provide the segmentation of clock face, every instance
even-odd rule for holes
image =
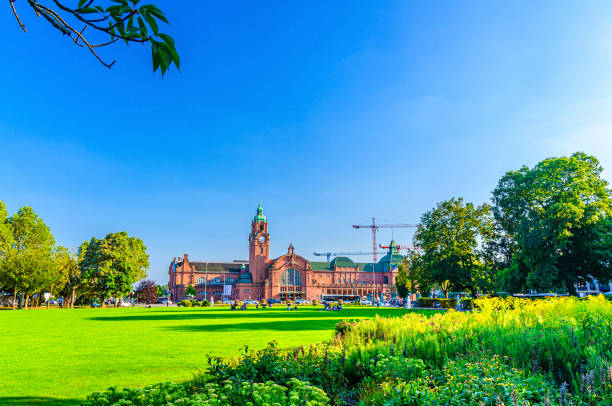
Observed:
[[[261,241],[261,243],[265,242],[266,238],[264,236],[260,236],[258,239],[260,243]]]

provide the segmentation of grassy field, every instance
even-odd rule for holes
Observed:
[[[287,311],[281,308],[240,311],[231,311],[227,308],[140,308],[0,311],[0,326],[2,333],[0,357],[0,405],[28,404],[39,405],[76,404],[90,392],[105,389],[110,386],[123,386],[138,387],[162,381],[179,381],[191,377],[196,369],[205,367],[205,354],[228,355],[237,352],[244,344],[254,349],[262,347],[274,339],[282,346],[307,344],[330,339],[335,324],[340,320],[370,318],[376,315],[400,315],[407,311],[397,309],[350,307],[340,312],[323,312],[311,307],[303,307],[296,311]]]

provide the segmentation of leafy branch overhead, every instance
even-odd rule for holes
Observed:
[[[139,0],[111,0],[106,2],[99,0],[79,0],[75,7],[71,7],[57,0],[42,1],[32,0],[24,0],[34,11],[38,17],[42,17],[63,34],[71,38],[76,45],[87,48],[104,66],[111,68],[116,61],[107,62],[98,55],[97,48],[105,47],[113,44],[118,41],[149,44],[152,52],[153,71],[161,70],[162,76],[173,64],[180,69],[180,58],[176,50],[174,39],[169,35],[159,31],[160,22],[169,24],[165,15],[157,6],[150,4],[138,6]],[[26,28],[21,19],[15,6],[18,0],[9,0],[12,11],[21,28],[26,32]],[[101,34],[103,40],[94,42],[90,37]],[[84,32],[90,27],[89,33]]]

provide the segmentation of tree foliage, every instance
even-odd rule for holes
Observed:
[[[398,273],[395,280],[395,284],[398,295],[402,298],[407,298],[409,291],[407,287],[408,279],[408,274],[406,269],[406,265],[403,260],[402,263],[398,265]]]
[[[78,258],[76,254],[61,246],[61,249],[56,250],[56,264],[62,271],[64,275],[64,283],[58,293],[65,298],[64,306],[73,307],[77,298],[77,295],[83,285],[83,281],[81,269],[78,262]]]
[[[175,46],[175,40],[169,35],[160,31],[159,26],[161,22],[168,24],[168,20],[162,11],[153,4],[138,5],[141,0],[84,0],[74,1],[69,4],[63,1],[55,0],[44,1],[32,0],[23,1],[35,12],[36,16],[41,17],[64,35],[70,38],[77,46],[87,48],[104,66],[111,68],[116,61],[107,63],[99,56],[96,50],[100,48],[109,46],[117,42],[150,44],[152,55],[153,71],[160,69],[163,75],[172,64],[180,69],[180,58]],[[18,14],[15,4],[18,0],[8,0],[13,13],[24,32],[26,28]],[[90,36],[101,36],[100,40],[93,42]]]
[[[553,158],[544,160],[531,169],[525,166],[518,170],[505,173],[493,193],[493,214],[505,232],[512,238],[516,245],[511,265],[499,274],[505,288],[511,291],[521,291],[526,289],[549,290],[564,287],[570,294],[577,294],[574,284],[588,281],[593,277],[604,281],[611,280],[612,244],[612,205],[611,192],[606,181],[601,177],[602,167],[595,157],[579,152],[569,157]]]
[[[190,284],[189,284],[185,291],[185,295],[188,296],[196,296],[197,294],[197,292],[195,288]]]
[[[102,240],[94,237],[89,241],[84,242],[79,248],[80,265],[83,276],[95,295],[104,301],[105,298],[114,297],[120,298],[129,295],[132,291],[132,284],[146,276],[146,271],[149,265],[148,257],[144,243],[139,238],[131,237],[125,232],[107,234]]]
[[[13,216],[6,218],[2,227],[3,241],[2,246],[3,258],[0,264],[0,277],[4,286],[10,288],[14,293],[21,292],[25,294],[25,307],[28,307],[29,298],[32,294],[48,287],[52,280],[48,274],[54,271],[55,266],[54,259],[54,246],[55,240],[48,227],[38,215],[29,207],[22,207]],[[2,211],[6,214],[6,210],[2,204]],[[12,306],[15,307],[15,299]]]
[[[138,301],[147,304],[156,303],[158,298],[158,287],[154,281],[150,280],[144,280],[140,281],[134,291],[136,295]]]
[[[428,274],[433,282],[439,286],[446,281],[449,285],[462,290],[468,290],[474,296],[477,290],[486,291],[491,290],[493,281],[490,268],[484,265],[484,256],[483,243],[494,236],[494,221],[490,213],[490,206],[486,205],[476,206],[471,203],[465,203],[462,198],[453,198],[438,204],[434,209],[424,213],[414,238],[414,244],[422,249],[423,253],[415,258],[415,265],[423,272]]]

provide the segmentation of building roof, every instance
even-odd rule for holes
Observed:
[[[190,262],[189,263],[195,272],[223,273],[240,273],[241,267],[241,263],[229,262]]]
[[[253,219],[254,222],[261,222],[259,221],[267,222],[267,218],[263,215],[263,209],[260,203],[257,209],[257,214]]]

